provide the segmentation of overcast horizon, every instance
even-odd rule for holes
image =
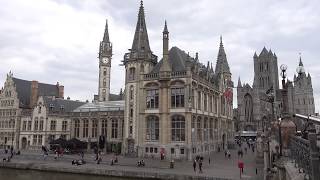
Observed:
[[[65,87],[65,96],[74,99],[91,101],[98,90],[98,52],[99,44],[102,39],[106,18],[108,22],[110,39],[113,45],[113,55],[111,71],[111,93],[119,93],[120,88],[124,88],[124,67],[120,65],[124,54],[131,48],[140,4],[140,0],[128,0],[124,1],[114,0],[103,1],[99,0],[80,0],[76,1],[60,0],[32,0],[28,1],[18,0],[0,0],[0,23],[0,81],[2,87],[6,79],[6,74],[11,70],[15,77],[27,80],[36,80],[40,82],[54,84],[58,82]],[[204,0],[195,1],[191,0],[165,0],[161,1],[151,0],[144,0],[144,7],[151,50],[158,56],[159,61],[162,57],[162,32],[165,20],[167,20],[170,37],[170,47],[176,46],[193,56],[198,52],[200,61],[206,65],[208,60],[215,66],[219,45],[219,36],[222,35],[224,46],[235,86],[236,86],[240,75],[242,83],[248,83],[252,87],[253,77],[253,58],[254,52],[260,53],[264,46],[275,52],[278,58],[278,67],[282,64],[288,65],[288,79],[292,81],[296,69],[298,65],[300,52],[306,72],[311,74],[316,108],[316,112],[319,112],[320,99],[320,86],[317,82],[320,78],[319,48],[320,44],[320,11],[316,8],[320,6],[320,1],[314,0],[286,0],[282,1],[274,0],[266,0],[262,1],[248,0],[239,1],[235,0],[220,1]],[[236,95],[233,102],[236,103]]]

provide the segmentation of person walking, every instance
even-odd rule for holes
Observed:
[[[210,166],[211,161],[210,156],[208,159],[208,160]]]
[[[199,164],[199,173],[200,173],[204,172],[202,170],[202,161],[200,159]]]
[[[196,159],[194,159],[193,164],[194,172],[196,172],[196,166],[197,164]]]

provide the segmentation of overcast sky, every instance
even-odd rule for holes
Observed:
[[[0,0],[0,82],[3,86],[7,73],[11,70],[15,77],[54,84],[58,81],[65,86],[65,96],[81,100],[93,100],[93,94],[97,94],[98,82],[98,49],[99,43],[102,39],[106,19],[108,18],[110,38],[113,44],[113,53],[111,83],[111,92],[118,93],[120,89],[124,87],[124,67],[120,65],[124,54],[131,48],[140,1],[136,0],[18,0]],[[150,44],[152,51],[161,58],[162,50],[162,31],[165,19],[167,20],[170,33],[170,46],[177,46],[193,56],[198,51],[200,60],[204,63],[211,61],[215,66],[219,43],[219,36],[222,35],[235,86],[240,75],[242,82],[248,82],[251,86],[253,79],[253,55],[255,51],[260,52],[264,46],[277,54],[279,67],[283,63],[288,65],[288,78],[292,80],[297,66],[300,52],[307,72],[311,74],[312,78],[317,112],[319,111],[320,99],[320,65],[319,61],[320,53],[320,19],[320,0],[228,0],[224,1],[218,0],[145,0],[144,4]]]

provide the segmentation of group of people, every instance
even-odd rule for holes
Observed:
[[[145,163],[143,159],[142,159],[138,161],[137,164],[138,167],[144,167],[145,165]]]
[[[203,173],[202,166],[203,168],[203,162],[204,158],[201,156],[196,156],[195,160],[194,158],[193,164],[194,172],[197,172],[197,165],[198,163],[199,173]],[[209,161],[210,163],[210,158]]]
[[[5,147],[4,152],[4,154],[8,154],[9,152],[8,151],[10,150],[10,156],[5,157],[3,158],[3,162],[10,162],[14,155],[20,155],[20,151],[18,149],[18,153],[17,151],[16,153],[14,149],[12,145],[9,149],[9,150]]]

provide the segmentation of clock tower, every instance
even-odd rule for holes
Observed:
[[[103,39],[100,43],[99,54],[99,81],[98,96],[98,100],[101,101],[109,101],[110,87],[110,72],[111,68],[112,50],[112,45],[109,39],[108,26],[108,24],[106,20],[105,30],[104,34]]]

